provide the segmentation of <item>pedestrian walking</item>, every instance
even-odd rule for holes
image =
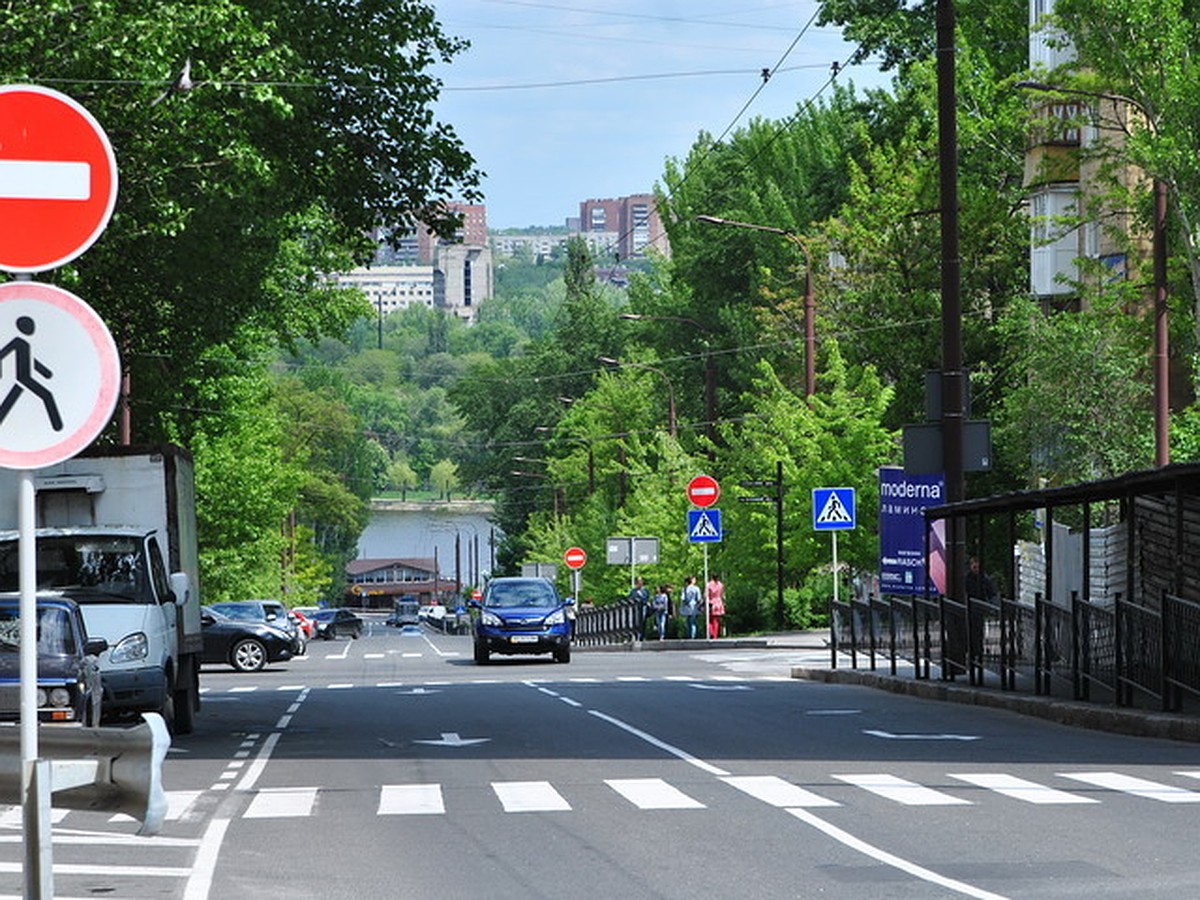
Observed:
[[[652,601],[652,605],[658,637],[660,641],[665,638],[670,605],[669,591],[670,586],[665,584],[659,586]]]
[[[646,623],[650,619],[651,607],[651,598],[649,590],[645,585],[643,577],[639,575],[626,598],[633,604],[639,627],[638,634],[645,637]]]
[[[708,620],[708,635],[711,640],[720,637],[722,618],[725,614],[724,593],[724,586],[719,575],[713,574],[706,586],[706,593]]]
[[[702,596],[694,575],[688,575],[681,595],[680,612],[686,623],[687,638],[694,639],[697,635],[697,618],[701,611],[702,603]]]

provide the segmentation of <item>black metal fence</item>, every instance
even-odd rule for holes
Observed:
[[[1032,605],[1004,599],[994,602],[972,599],[965,604],[946,598],[872,598],[831,604],[831,665],[889,671],[890,675],[911,674],[914,678],[953,680],[964,676],[974,685],[1128,706],[1149,702],[1166,711],[1180,711],[1186,698],[1200,698],[1200,604],[1164,592],[1157,609],[1116,598],[1108,603],[1086,602],[1074,595],[1069,608],[1053,605],[1039,594]]]
[[[644,635],[646,612],[643,604],[629,599],[623,599],[606,605],[590,607],[584,606],[576,608],[574,639],[579,645],[594,645],[630,642],[641,639]]]

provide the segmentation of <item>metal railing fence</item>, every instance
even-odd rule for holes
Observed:
[[[1069,609],[1050,603],[1039,594],[1032,605],[1008,599],[989,601],[972,598],[965,604],[947,598],[893,597],[857,599],[831,604],[831,667],[887,669],[894,676],[903,668],[915,678],[953,680],[964,676],[974,685],[1042,695],[1067,694],[1074,700],[1133,705],[1138,697],[1147,698],[1165,711],[1179,711],[1185,696],[1200,697],[1200,605],[1164,592],[1158,609],[1123,600],[1120,595],[1106,602],[1085,601],[1074,595]]]

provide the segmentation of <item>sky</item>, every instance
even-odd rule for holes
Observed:
[[[483,185],[490,229],[563,225],[568,217],[578,216],[580,201],[650,192],[661,179],[667,158],[684,159],[701,130],[718,137],[746,126],[755,116],[779,121],[794,114],[799,104],[829,98],[832,64],[841,66],[837,81],[860,89],[887,86],[890,78],[871,63],[847,67],[853,48],[842,40],[839,29],[814,27],[817,4],[811,0],[431,0],[446,34],[470,40],[471,48],[433,71],[444,82],[435,114],[453,127],[486,176]]]

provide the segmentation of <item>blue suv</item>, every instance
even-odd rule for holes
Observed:
[[[470,606],[479,612],[474,624],[474,660],[478,665],[488,664],[492,652],[506,655],[552,653],[556,662],[567,664],[570,660],[571,624],[566,610],[574,601],[561,599],[552,583],[542,578],[514,577],[498,577],[488,583],[481,601],[472,601]]]

